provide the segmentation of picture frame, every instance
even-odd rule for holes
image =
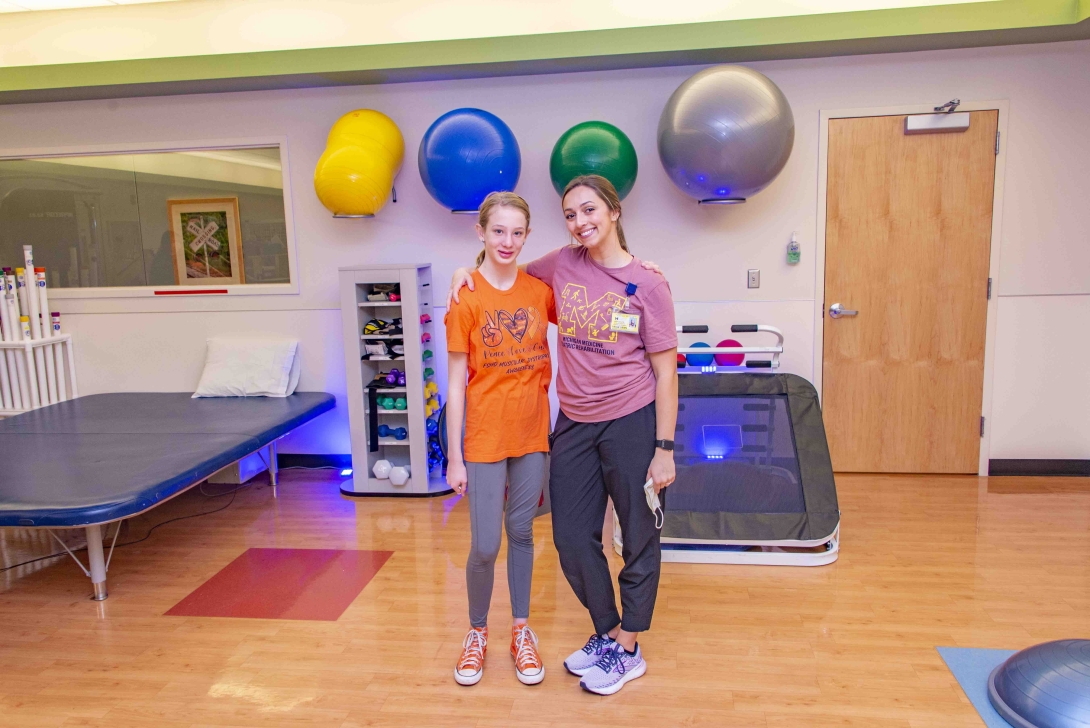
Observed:
[[[167,201],[170,224],[171,245],[176,285],[188,285],[199,286],[245,284],[241,229],[237,196],[224,198],[172,199]]]

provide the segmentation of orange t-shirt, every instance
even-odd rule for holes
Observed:
[[[554,295],[546,284],[520,271],[513,286],[505,291],[497,290],[477,271],[473,271],[475,290],[462,289],[459,303],[452,304],[445,317],[448,352],[468,353],[468,382],[466,394],[465,461],[492,462],[529,453],[547,451],[550,416],[548,392],[552,371],[547,333],[549,321],[555,321]]]

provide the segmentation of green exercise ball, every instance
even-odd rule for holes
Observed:
[[[602,121],[587,121],[570,128],[559,138],[552,151],[550,162],[550,175],[555,189],[561,195],[568,183],[575,177],[586,174],[597,174],[605,177],[614,185],[621,199],[625,198],[632,188],[636,179],[638,166],[636,151],[631,141],[619,128]]]

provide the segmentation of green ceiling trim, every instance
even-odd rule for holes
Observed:
[[[826,55],[1057,40],[1090,36],[1090,0],[1003,0],[969,4],[534,35],[377,45],[0,68],[0,103],[67,98],[84,98],[235,89],[327,85],[489,75],[501,75],[669,64]]]

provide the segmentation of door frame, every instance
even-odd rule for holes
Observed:
[[[996,156],[989,268],[989,276],[992,281],[992,294],[987,307],[982,406],[981,416],[985,418],[985,430],[981,440],[977,475],[987,475],[990,456],[990,438],[993,427],[992,418],[992,401],[999,284],[1001,227],[1006,153],[1009,142],[1007,131],[1010,103],[1006,100],[993,101],[972,101],[960,104],[956,111],[998,110],[999,151]],[[932,113],[937,103],[929,104],[826,110],[820,112],[817,208],[816,212],[815,271],[813,382],[820,398],[822,392],[825,292],[824,288],[826,243],[829,121],[833,119]]]

